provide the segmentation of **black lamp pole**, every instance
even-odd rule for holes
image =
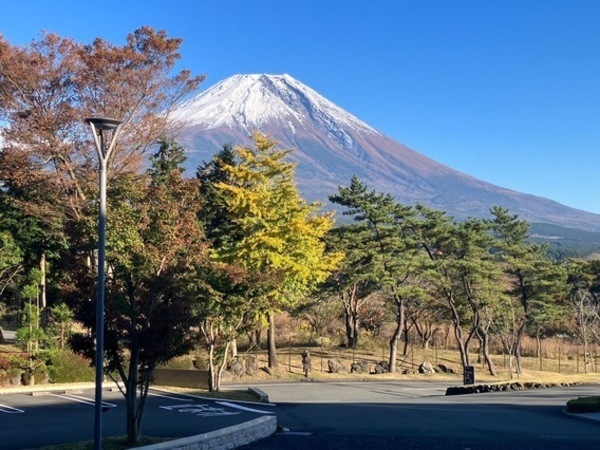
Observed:
[[[94,430],[94,450],[101,450],[102,438],[102,393],[104,338],[104,312],[105,290],[105,256],[106,234],[106,204],[107,164],[113,150],[121,121],[115,119],[98,117],[84,119],[91,127],[96,147],[99,163],[99,197],[100,201],[98,235],[98,271],[96,327],[95,383],[95,407]],[[107,149],[107,137],[111,138]]]

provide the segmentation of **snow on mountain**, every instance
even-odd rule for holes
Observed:
[[[420,203],[442,210],[459,219],[470,217],[488,217],[491,205],[502,205],[526,220],[595,231],[600,231],[600,215],[570,208],[551,200],[510,190],[487,183],[443,165],[382,134],[289,75],[252,74],[232,76],[183,103],[173,113],[172,118],[179,124],[180,130],[176,137],[188,150],[188,168],[193,171],[204,161],[208,160],[226,144],[252,145],[250,136],[257,129],[269,135],[284,148],[294,148],[291,158],[297,163],[297,183],[305,198],[326,203],[329,195],[337,191],[339,185],[348,185],[351,176],[356,175],[371,188],[394,195],[397,201],[408,204]]]
[[[241,127],[250,133],[268,121],[275,121],[281,126],[288,127],[294,134],[298,128],[309,126],[308,121],[315,121],[333,133],[346,126],[370,133],[379,134],[377,131],[287,74],[277,75],[251,74],[253,75],[235,75],[219,83],[203,93],[182,104],[180,109],[174,112],[173,119],[182,120],[195,125],[204,125],[206,129],[213,129],[224,126],[231,128]]]

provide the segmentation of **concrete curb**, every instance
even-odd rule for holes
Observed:
[[[269,436],[276,432],[277,424],[277,420],[275,416],[263,416],[247,422],[211,432],[142,447],[138,447],[139,450],[170,450],[174,449],[197,450],[220,450],[233,449],[251,443],[255,441]]]
[[[259,397],[260,401],[263,402],[269,403],[269,399],[267,394],[265,392],[258,388],[254,387],[250,387],[249,386],[248,391]]]
[[[24,386],[0,388],[0,395],[7,394],[22,393],[32,395],[39,395],[43,393],[60,391],[69,392],[73,392],[85,389],[90,389],[95,387],[95,383],[75,383],[53,384],[41,384],[30,386]],[[103,383],[103,389],[112,388],[117,388],[117,384],[108,381]]]

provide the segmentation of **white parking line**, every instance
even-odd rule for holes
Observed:
[[[25,411],[6,405],[0,404],[0,412],[11,414],[13,414],[24,413]]]
[[[240,403],[256,405],[274,407],[278,406],[277,405],[273,403],[269,403],[249,401],[238,400],[237,403]],[[189,398],[214,401],[219,399],[218,398],[212,397],[206,397],[190,394],[181,394]]]
[[[77,402],[93,406],[95,404],[95,400],[71,394],[49,394],[56,397],[63,398]],[[116,408],[118,406],[115,404],[102,401],[102,407],[112,408]]]
[[[215,403],[233,408],[236,408],[244,411],[265,414],[273,414],[273,412],[271,411],[267,411],[250,408],[237,404],[224,401],[216,401]]]
[[[159,397],[166,398],[178,401],[181,401],[185,402],[189,400],[187,399],[169,396],[167,395],[159,394],[152,392],[148,392],[148,395]]]

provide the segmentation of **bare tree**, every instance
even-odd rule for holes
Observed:
[[[569,302],[575,321],[574,332],[583,346],[584,368],[586,374],[588,372],[589,358],[589,345],[594,338],[599,342],[600,332],[600,263],[596,262],[586,263],[582,261],[571,261],[569,265],[569,283],[570,287]]]

